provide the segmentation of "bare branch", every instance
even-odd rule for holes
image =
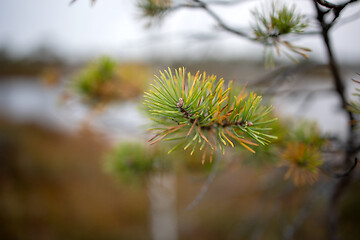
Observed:
[[[193,5],[199,8],[201,8],[207,12],[219,25],[221,27],[225,30],[229,32],[233,33],[237,35],[254,41],[256,39],[249,36],[249,35],[244,32],[240,31],[229,26],[213,11],[209,8],[207,4],[199,0],[192,0],[198,5]]]
[[[309,71],[319,66],[319,65],[311,63],[305,62],[296,65],[292,65],[288,67],[283,67],[275,70],[269,73],[267,73],[263,76],[262,77],[252,81],[253,82],[252,86],[257,86],[265,84],[265,83],[270,84],[264,92],[263,94],[265,95],[276,94],[280,94],[280,92],[279,91],[275,89],[285,81],[296,74],[298,74],[302,72]]]
[[[92,7],[96,2],[96,0],[90,0]],[[71,0],[69,4],[70,5],[74,4],[77,0]]]
[[[347,2],[340,4],[334,4],[325,0],[313,0],[315,4],[316,9],[318,14],[318,21],[321,17],[322,21],[320,21],[324,29],[328,30],[336,23],[338,18],[339,18],[340,14],[345,7],[350,4],[353,3],[357,2],[359,0],[350,0]],[[324,18],[324,15],[329,14],[327,13],[333,12],[334,16],[332,20],[331,21],[327,23]],[[325,11],[321,10],[319,6],[322,6],[327,8],[329,9]]]
[[[349,0],[349,1],[342,4],[335,4],[325,0],[316,0],[316,2],[322,6],[326,7],[327,8],[338,9],[343,8],[347,5],[351,3],[358,1],[356,0]]]
[[[355,133],[355,127],[352,123],[355,119],[353,113],[348,110],[347,107],[348,103],[346,97],[344,84],[341,77],[338,64],[335,59],[329,34],[329,30],[333,27],[336,20],[339,16],[341,11],[349,4],[358,1],[356,0],[351,0],[341,5],[332,5],[323,0],[313,0],[314,6],[316,10],[318,23],[321,26],[323,42],[326,48],[328,59],[328,64],[332,74],[335,88],[338,95],[341,101],[343,110],[344,110],[348,117],[348,132],[347,147],[344,159],[344,164],[347,164],[352,158],[352,149],[354,145]],[[342,178],[334,187],[333,193],[329,196],[329,205],[327,211],[328,239],[336,239],[337,235],[338,219],[337,211],[338,209],[338,203],[346,188],[350,184],[351,174],[357,163],[357,157],[354,164],[345,173],[333,175],[336,178]],[[328,12],[321,10],[319,6],[324,6],[332,10],[334,14],[333,20],[329,23],[326,23],[325,16]]]
[[[252,41],[256,41],[256,39],[251,37],[243,31],[231,27],[222,20],[223,19],[208,7],[210,5],[233,5],[243,3],[251,0],[245,0],[223,1],[210,1],[205,3],[199,0],[192,0],[193,3],[188,3],[180,4],[173,6],[168,9],[169,13],[171,11],[173,12],[184,8],[201,9],[205,10],[219,25],[222,28],[227,31],[237,35],[243,37]],[[72,0],[75,1],[77,0]]]
[[[341,19],[340,23],[339,21],[338,24],[334,27],[336,28],[352,22],[360,18],[360,10],[358,11],[354,14],[348,17]]]
[[[325,45],[328,57],[328,64],[331,72],[333,76],[334,85],[337,93],[341,99],[342,107],[346,112],[351,123],[355,119],[351,112],[347,110],[347,102],[345,94],[345,87],[342,79],[340,73],[339,67],[337,62],[336,62],[331,44],[331,40],[329,34],[329,30],[333,25],[325,23],[324,13],[320,9],[318,5],[318,0],[314,0],[314,5],[317,11],[317,19],[322,29],[322,36],[324,44]],[[353,126],[349,123],[349,129],[350,135],[351,137],[353,133]],[[352,140],[350,137],[349,142],[349,145],[352,145]]]
[[[329,8],[336,8],[340,7],[340,5],[334,4],[325,0],[316,0],[316,2],[322,6]]]
[[[321,32],[319,31],[306,31],[308,32],[304,32],[297,35],[301,36],[299,37],[304,36],[311,36],[321,34]]]

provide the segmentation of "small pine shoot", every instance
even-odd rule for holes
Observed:
[[[274,58],[274,51],[278,56],[282,52],[289,58],[295,62],[298,60],[292,55],[295,54],[299,55],[307,59],[308,57],[307,52],[312,51],[308,48],[293,45],[288,41],[282,39],[282,36],[292,34],[302,34],[308,25],[305,15],[298,13],[294,5],[289,7],[288,4],[282,4],[277,1],[272,1],[270,9],[261,11],[257,9],[253,10],[252,12],[255,22],[252,27],[255,39],[265,45],[265,60],[267,66],[273,66]]]
[[[152,25],[154,20],[161,21],[165,14],[169,12],[171,9],[172,0],[139,0],[137,5],[139,9],[141,9],[143,17],[148,19],[149,21],[147,25],[149,27]]]
[[[316,125],[312,123],[307,123],[305,122],[299,126],[293,131],[293,135],[287,140],[287,144],[283,152],[281,157],[282,161],[282,166],[286,166],[288,168],[285,175],[285,179],[292,179],[295,185],[299,185],[310,184],[316,182],[319,176],[320,168],[324,161],[321,153],[321,149],[326,143],[325,139],[320,136],[320,132]]]
[[[155,136],[149,140],[150,144],[154,144],[160,141],[167,142],[176,142],[175,146],[168,153],[180,148],[185,150],[191,149],[190,153],[192,154],[196,151],[202,151],[202,162],[204,162],[208,152],[211,160],[214,152],[218,150],[224,153],[226,145],[233,147],[237,144],[255,154],[254,147],[259,145],[265,145],[269,143],[271,139],[277,139],[270,132],[269,124],[277,119],[275,119],[269,116],[273,108],[272,106],[265,106],[261,104],[262,98],[253,92],[247,93],[244,88],[238,92],[234,91],[232,80],[226,88],[224,79],[217,80],[216,76],[197,72],[194,76],[190,73],[186,73],[184,68],[181,68],[173,74],[171,70],[160,72],[160,77],[156,77],[154,84],[151,85],[151,89],[145,93],[145,97],[144,104],[155,125],[151,130],[156,131]]]

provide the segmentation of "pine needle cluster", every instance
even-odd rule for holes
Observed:
[[[214,151],[218,150],[224,153],[226,145],[233,147],[237,144],[254,153],[253,146],[269,144],[271,139],[277,138],[270,134],[271,129],[267,126],[276,119],[269,118],[269,113],[273,110],[272,106],[265,106],[261,104],[262,98],[253,92],[247,93],[244,88],[236,94],[231,80],[226,88],[224,79],[217,80],[216,76],[197,72],[194,76],[190,73],[186,73],[184,68],[181,68],[173,74],[170,69],[160,72],[160,77],[156,76],[155,83],[151,85],[151,89],[145,93],[145,99],[144,104],[147,110],[156,126],[150,130],[156,131],[156,135],[148,141],[152,144],[162,141],[172,141],[176,142],[175,146],[168,152],[170,153],[178,148],[191,149],[191,154],[198,150],[203,151],[202,162],[204,162],[206,157],[206,153],[210,153],[210,162]]]
[[[308,183],[312,183],[316,182],[318,178],[319,168],[323,162],[320,155],[318,149],[312,146],[307,145],[302,142],[294,141],[296,142],[289,142],[287,147],[283,154],[282,158],[287,162],[288,169],[285,175],[285,179],[288,179],[292,177],[295,185],[302,185]]]
[[[144,18],[148,18],[150,20],[147,26],[151,26],[152,22],[150,21],[154,20],[158,20],[160,21],[164,16],[164,15],[170,11],[172,1],[170,0],[139,0],[137,6],[138,4],[138,8],[142,10],[142,15]]]
[[[111,59],[107,57],[103,57],[98,60],[90,64],[79,73],[74,79],[73,85],[75,89],[79,94],[85,98],[92,99],[100,99],[104,97],[108,85],[111,83],[115,76],[116,62]]]
[[[285,175],[285,179],[292,178],[295,185],[302,185],[308,183],[314,183],[318,179],[320,168],[323,163],[323,159],[321,153],[321,148],[325,143],[324,139],[320,137],[319,131],[315,124],[308,123],[304,123],[297,128],[294,132],[294,136],[292,136],[292,139],[289,139],[286,147],[282,155],[283,165],[289,167]]]
[[[273,65],[274,49],[279,56],[283,52],[289,58],[296,62],[297,60],[289,53],[294,53],[300,55],[305,58],[309,58],[306,52],[312,51],[310,49],[303,47],[296,46],[285,40],[281,39],[281,36],[292,34],[302,34],[308,25],[305,15],[301,14],[296,11],[295,5],[289,6],[286,4],[282,4],[276,1],[272,1],[270,9],[266,10],[262,9],[262,11],[258,9],[253,10],[252,13],[256,23],[252,27],[257,41],[259,41],[265,45],[265,53],[266,63],[269,65]]]

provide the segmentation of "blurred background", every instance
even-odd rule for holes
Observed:
[[[156,74],[165,69],[183,67],[193,73],[200,70],[240,84],[248,83],[250,88],[264,93],[265,100],[274,105],[276,114],[287,119],[316,121],[321,135],[332,136],[340,141],[346,138],[346,116],[339,110],[340,102],[332,89],[331,75],[326,65],[325,49],[318,37],[313,35],[296,40],[298,44],[312,49],[308,60],[299,62],[298,70],[292,71],[295,63],[279,58],[275,69],[264,68],[262,46],[221,31],[210,17],[201,10],[180,10],[168,15],[165,20],[149,28],[135,0],[99,0],[94,4],[86,0],[79,0],[72,4],[67,0],[60,1],[38,0],[0,0],[0,239],[239,239],[325,239],[325,221],[326,197],[335,181],[322,174],[315,185],[297,187],[290,181],[284,181],[284,169],[272,164],[273,158],[264,153],[261,160],[244,153],[230,153],[223,157],[225,164],[220,166],[215,180],[200,203],[188,210],[211,172],[211,163],[201,164],[200,156],[188,157],[173,155],[162,157],[174,166],[162,168],[159,174],[146,169],[146,177],[121,179],[110,171],[107,162],[118,155],[127,157],[133,153],[113,151],[115,147],[127,141],[146,142],[150,137],[146,132],[148,121],[139,109],[143,93]],[[354,85],[351,81],[360,70],[359,19],[334,29],[332,33],[334,50],[350,96]],[[357,225],[360,221],[359,194],[350,190],[342,202],[340,230],[345,239],[357,239],[360,234]],[[250,10],[257,7],[261,1],[249,1],[231,9],[219,6],[216,10],[230,23],[250,31]],[[105,73],[112,72],[120,79],[119,84],[93,90],[81,82],[101,68]],[[311,1],[296,1],[305,14],[313,15]],[[280,86],[276,81],[278,73],[291,69]],[[344,13],[344,18],[358,12],[360,8],[359,4]],[[95,100],[76,94],[76,88],[86,94],[94,94]],[[359,189],[358,181],[350,188]],[[145,146],[140,151],[149,151]]]

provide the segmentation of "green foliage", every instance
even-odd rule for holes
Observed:
[[[243,151],[239,152],[238,158],[244,161],[245,164],[249,164],[256,167],[261,168],[265,166],[269,166],[269,165],[278,163],[280,161],[282,152],[286,145],[289,140],[289,127],[292,123],[291,124],[283,119],[269,123],[269,127],[273,130],[271,130],[273,135],[277,136],[277,139],[273,140],[271,145],[266,145],[260,148],[258,148],[255,154],[250,154],[249,152],[245,152],[245,156]]]
[[[171,0],[139,0],[138,3],[138,8],[142,9],[143,17],[150,19],[151,20],[152,20],[156,18],[157,20],[161,20],[164,15],[170,10],[171,2]],[[151,22],[149,22],[149,25],[151,25]]]
[[[291,130],[291,134],[289,136],[289,140],[296,141],[300,141],[308,145],[315,146],[313,147],[320,148],[326,142],[324,138],[324,137],[321,136],[320,131],[316,123],[312,122],[304,121],[306,122],[302,122],[298,123],[296,128]],[[289,129],[291,129],[290,126]]]
[[[307,26],[304,15],[296,13],[296,9],[294,5],[290,7],[286,5],[281,5],[277,2],[272,2],[271,9],[269,13],[261,12],[257,9],[253,10],[252,12],[254,16],[257,20],[257,24],[254,28],[254,32],[257,38],[263,41],[268,42],[268,41],[272,42],[274,37],[279,37],[277,36],[293,33],[302,33]]]
[[[316,124],[311,122],[303,122],[299,124],[296,124],[292,121],[276,121],[271,124],[273,134],[279,137],[272,142],[271,146],[267,145],[257,151],[253,156],[245,155],[245,159],[242,154],[241,156],[243,160],[244,158],[246,163],[254,164],[256,166],[263,167],[267,164],[276,164],[280,166],[284,166],[288,169],[285,175],[285,179],[291,178],[296,185],[302,185],[308,183],[312,183],[317,180],[321,165],[323,164],[323,159],[321,154],[321,150],[326,143],[326,138],[322,137]]]
[[[148,69],[144,66],[133,64],[125,64],[120,66],[119,67],[115,61],[108,57],[103,57],[85,67],[80,73],[76,75],[73,81],[73,88],[77,94],[78,94],[88,103],[92,104],[107,103],[113,101],[133,98],[138,96],[143,92],[145,84],[148,80],[149,73]]]
[[[288,170],[285,175],[285,179],[292,177],[295,184],[300,185],[307,183],[312,183],[316,181],[318,177],[319,168],[323,162],[320,156],[318,149],[308,145],[302,142],[294,141],[296,142],[289,142],[287,147],[283,154],[282,158],[286,161],[286,165],[288,166]]]
[[[165,161],[167,156],[161,149],[157,148],[152,148],[150,149],[143,144],[139,143],[131,142],[125,142],[120,144],[107,154],[105,158],[105,170],[110,173],[117,177],[121,180],[130,182],[138,180],[143,180],[147,178],[150,174],[156,171],[165,170],[169,168],[170,161]]]
[[[223,79],[217,80],[216,76],[197,73],[195,76],[190,73],[186,74],[184,69],[175,70],[175,75],[172,74],[171,70],[160,72],[160,77],[156,76],[155,83],[151,85],[152,89],[145,93],[145,99],[144,104],[147,110],[156,126],[151,129],[158,132],[150,141],[151,144],[161,141],[173,141],[178,142],[168,153],[180,148],[186,149],[191,148],[191,155],[197,150],[203,151],[203,163],[207,152],[210,152],[210,160],[214,150],[225,151],[225,146],[229,145],[235,147],[234,141],[250,151],[255,152],[249,145],[254,146],[269,144],[271,139],[276,139],[276,137],[270,134],[271,129],[267,126],[276,119],[269,118],[269,114],[274,108],[261,105],[262,98],[254,93],[246,93],[244,87],[240,93],[235,93],[232,86],[233,82],[229,83],[227,88],[225,88]]]
[[[114,78],[115,74],[116,64],[114,61],[107,57],[102,57],[97,61],[93,63],[88,66],[81,72],[76,77],[73,84],[75,89],[80,95],[89,100],[98,100],[102,99],[104,94],[105,90],[104,86],[106,86],[111,83]]]
[[[262,42],[265,46],[265,56],[267,65],[273,65],[274,52],[275,50],[279,56],[281,52],[280,48],[284,49],[283,51],[286,56],[295,61],[297,61],[288,51],[303,56],[304,58],[308,58],[306,52],[312,51],[310,49],[293,45],[289,42],[282,39],[279,37],[290,34],[299,34],[303,32],[308,25],[305,15],[299,13],[298,14],[294,5],[290,6],[273,1],[269,10],[261,10],[256,9],[252,11],[253,16],[255,19],[255,23],[252,27],[257,41]]]
[[[283,159],[283,165],[287,166],[288,170],[284,177],[287,179],[292,177],[295,184],[300,185],[307,183],[312,183],[316,181],[318,177],[319,169],[323,162],[321,154],[321,148],[326,142],[324,138],[322,138],[316,124],[306,122],[301,124],[292,132],[293,134],[289,136],[286,147],[282,154],[281,158]]]

